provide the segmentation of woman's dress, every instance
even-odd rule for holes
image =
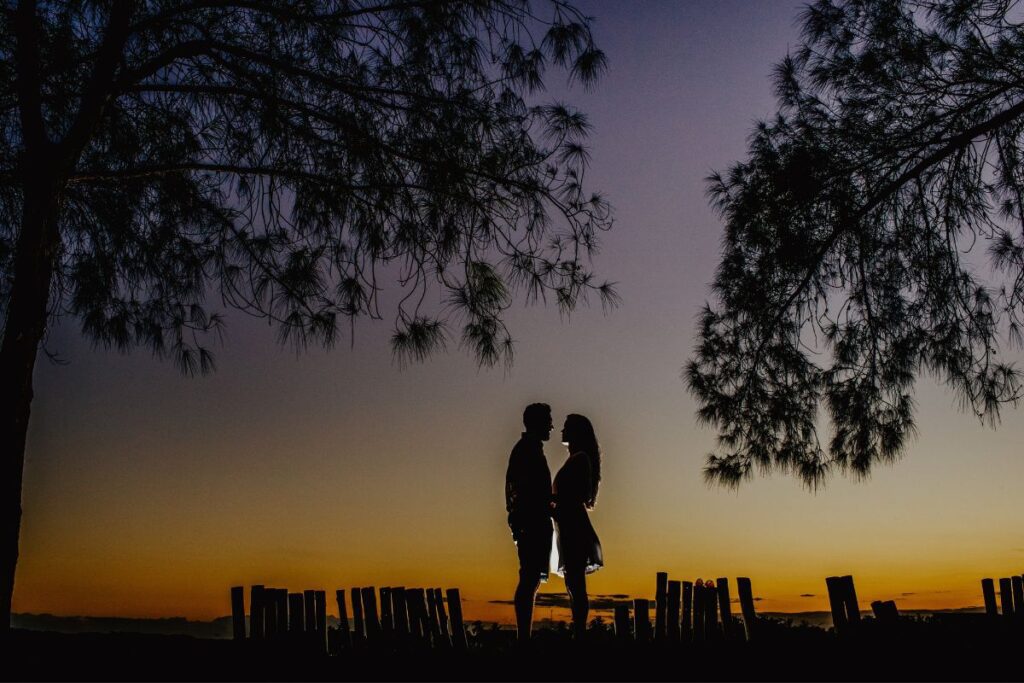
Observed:
[[[554,517],[556,534],[557,561],[555,570],[558,575],[564,576],[566,567],[583,567],[586,573],[592,573],[603,566],[603,555],[600,542],[589,518],[586,503],[591,487],[591,468],[588,456],[583,451],[572,455],[557,473],[553,481]]]

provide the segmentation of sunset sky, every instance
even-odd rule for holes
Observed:
[[[26,464],[21,551],[13,610],[71,615],[210,618],[230,613],[229,586],[258,583],[293,589],[399,585],[461,587],[467,619],[512,620],[510,599],[518,565],[505,518],[503,489],[508,453],[520,434],[522,408],[535,400],[551,403],[557,426],[570,411],[591,417],[604,452],[602,489],[592,519],[604,547],[606,567],[588,580],[591,593],[651,597],[657,570],[681,579],[750,576],[762,611],[827,610],[824,576],[853,573],[862,608],[874,599],[893,599],[904,609],[981,605],[980,578],[1024,573],[1024,535],[1020,530],[1024,414],[1007,408],[998,431],[959,411],[953,394],[926,379],[917,386],[919,435],[904,459],[862,483],[838,478],[814,495],[788,477],[758,478],[735,491],[707,488],[700,472],[715,435],[698,425],[680,372],[694,345],[695,321],[717,262],[722,227],[706,200],[704,177],[742,157],[752,123],[773,113],[771,66],[798,44],[800,3],[787,0],[640,2],[578,0],[578,6],[596,17],[596,40],[608,55],[610,71],[593,92],[574,91],[565,97],[588,113],[594,126],[589,185],[608,194],[617,220],[594,263],[599,275],[618,281],[624,304],[606,316],[597,305],[563,321],[554,308],[517,304],[508,318],[517,343],[513,370],[482,370],[458,347],[402,370],[391,361],[390,321],[357,323],[354,345],[298,354],[277,345],[272,327],[230,310],[216,374],[191,380],[140,351],[127,356],[92,348],[69,318],[52,330],[46,346],[68,364],[39,360]],[[546,450],[553,473],[566,458],[556,433]],[[564,591],[557,576],[542,590]]]

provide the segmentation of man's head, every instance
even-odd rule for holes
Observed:
[[[527,433],[543,441],[548,440],[553,427],[553,423],[551,415],[551,409],[548,404],[540,403],[534,403],[527,406],[523,415],[523,422]]]

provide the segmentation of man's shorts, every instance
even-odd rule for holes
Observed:
[[[513,537],[516,544],[520,567],[520,574],[525,577],[538,576],[542,582],[548,580],[553,534],[553,530],[550,519],[512,529]]]

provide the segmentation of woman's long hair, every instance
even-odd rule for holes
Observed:
[[[593,509],[595,504],[601,477],[601,457],[600,448],[592,425],[587,417],[577,414],[571,414],[566,417],[567,437],[569,442],[571,455],[582,450],[586,454],[589,460],[591,472],[591,489],[585,503],[587,509]]]

